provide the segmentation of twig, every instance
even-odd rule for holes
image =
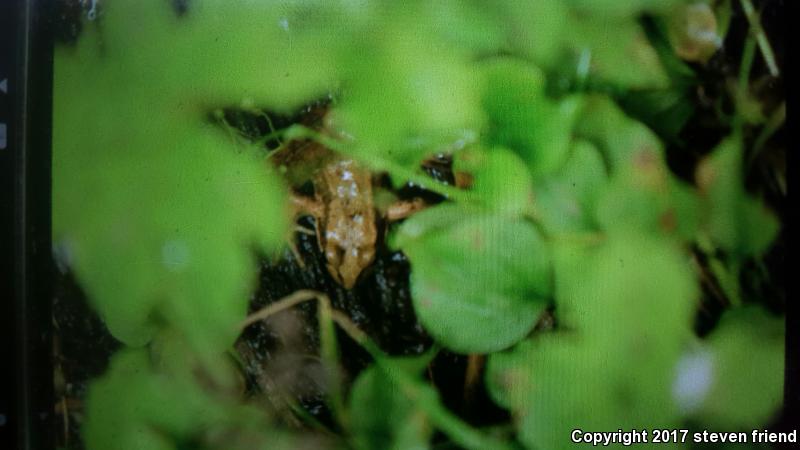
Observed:
[[[324,294],[311,290],[299,290],[275,302],[270,304],[250,315],[240,324],[240,329],[244,329],[257,322],[264,320],[277,313],[290,308],[300,303],[318,298],[318,296],[324,296]]]
[[[318,300],[320,307],[320,322],[321,326],[327,326],[334,322],[351,338],[369,353],[374,359],[376,364],[388,378],[400,388],[409,398],[413,398],[418,407],[430,418],[432,422],[456,443],[465,448],[474,450],[493,449],[511,450],[508,445],[474,429],[462,421],[439,402],[435,390],[426,385],[415,382],[411,375],[395,368],[387,357],[347,315],[331,307],[329,299],[325,294],[311,290],[300,290],[268,306],[249,316],[242,324],[242,329],[254,323],[307,300]]]
[[[249,315],[240,325],[240,329],[243,330],[254,323],[267,319],[273,315],[288,309],[300,303],[311,300],[318,300],[318,320],[320,328],[321,356],[329,368],[337,367],[338,353],[334,331],[331,323],[333,310],[328,296],[323,293],[312,290],[299,290]],[[341,425],[346,426],[348,419],[345,411],[340,381],[337,373],[333,370],[330,386],[331,405],[335,416]]]

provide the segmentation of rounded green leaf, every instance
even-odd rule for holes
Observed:
[[[669,241],[631,234],[595,245],[559,243],[554,247],[556,279],[556,314],[560,330],[535,335],[509,351],[490,355],[487,371],[487,387],[494,400],[512,411],[520,440],[529,448],[571,448],[570,431],[577,427],[586,430],[607,430],[677,426],[680,422],[679,410],[672,402],[673,370],[686,343],[690,341],[695,285],[680,254]]]
[[[776,237],[780,227],[775,215],[760,202],[745,191],[743,175],[743,150],[741,140],[734,135],[723,141],[706,160],[702,162],[697,171],[697,181],[705,200],[704,217],[704,227],[717,245],[737,257],[763,254]]]
[[[687,355],[691,358],[679,366],[675,386],[676,395],[692,389],[694,396],[685,399],[698,406],[689,412],[704,424],[720,429],[750,429],[766,426],[782,406],[784,379],[785,338],[784,319],[771,315],[759,307],[748,306],[726,312],[700,351]]]
[[[507,147],[519,153],[535,174],[543,174],[551,172],[562,165],[568,154],[571,132],[583,102],[575,96],[556,101],[545,95],[545,75],[537,67],[521,61],[508,58],[499,58],[485,63],[482,68],[484,79],[483,105],[489,120],[489,131],[488,142]]]
[[[617,342],[622,341],[634,348],[638,345],[660,345],[670,341],[673,349],[661,348],[664,357],[675,350],[675,346],[684,341],[690,333],[694,301],[698,293],[697,283],[691,270],[689,256],[683,253],[673,241],[641,233],[611,234],[603,243],[593,246],[570,243],[561,243],[554,246],[556,289],[555,301],[559,320],[566,328],[578,330],[592,339],[607,339]],[[636,336],[651,334],[653,329],[666,339],[650,342],[636,339]]]
[[[601,156],[597,148],[589,142],[580,140],[573,144],[570,156],[561,169],[551,175],[536,180],[534,191],[536,217],[549,235],[557,235],[563,233],[587,231],[595,227],[593,218],[594,202],[598,192],[607,182],[608,176]]]
[[[491,211],[501,214],[512,216],[520,216],[532,211],[533,203],[532,176],[525,164],[514,152],[502,147],[496,147],[489,150],[482,150],[475,148],[468,149],[457,154],[454,159],[453,168],[454,172],[465,172],[471,174],[473,181],[469,191],[478,197],[481,204]]]
[[[399,239],[412,263],[411,283],[415,310],[424,327],[441,344],[455,352],[476,353],[495,351],[509,346],[523,338],[534,325],[540,312],[544,309],[551,291],[550,261],[548,248],[535,228],[526,222],[509,220],[499,216],[474,215],[465,217],[458,223],[414,239]],[[414,221],[424,220],[427,214],[423,213],[404,224],[400,231],[401,236],[406,227],[414,228]]]
[[[596,145],[601,152],[610,173],[627,168],[638,163],[644,155],[649,159],[654,158],[660,161],[664,161],[663,145],[653,131],[643,124],[627,116],[614,101],[605,96],[593,95],[588,98],[583,113],[577,122],[576,129],[576,135]]]
[[[386,8],[370,25],[373,38],[364,40],[360,33],[339,56],[343,68],[341,97],[331,111],[331,121],[342,133],[353,138],[347,150],[367,162],[380,167],[380,159],[387,159],[415,169],[423,159],[436,151],[447,151],[460,140],[472,140],[483,125],[484,118],[480,109],[478,77],[465,53],[442,36],[439,30],[419,26],[419,18],[414,15],[414,8],[396,6]]]
[[[649,42],[638,20],[638,14],[650,9],[659,0],[641,1],[590,0],[571,2],[560,0],[540,0],[528,2],[512,1],[504,2],[515,49],[533,59],[535,63],[551,71],[562,73],[568,83],[570,77],[577,77],[580,82],[589,76],[602,83],[609,83],[622,88],[638,89],[664,87],[669,81],[656,52]]]
[[[617,171],[606,186],[599,192],[594,209],[596,220],[603,230],[612,233],[644,232],[664,236],[673,236],[686,241],[695,238],[699,220],[699,198],[693,189],[669,173],[666,164],[643,153],[636,164],[629,168]]]
[[[93,382],[86,397],[86,418],[82,431],[87,450],[156,450],[182,448],[187,445],[193,448],[223,448],[233,450],[246,450],[257,448],[284,450],[299,448],[319,448],[320,438],[295,435],[272,425],[263,408],[245,404],[223,387],[211,382],[200,366],[179,367],[188,359],[185,355],[172,355],[171,349],[157,356],[158,362],[154,362],[147,349],[125,349],[114,355],[107,372]],[[224,356],[217,355],[214,364],[225,363]],[[172,356],[181,361],[164,360]]]

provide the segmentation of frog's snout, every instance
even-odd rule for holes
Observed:
[[[328,270],[336,281],[348,290],[353,288],[363,270],[371,264],[374,258],[375,252],[362,249],[343,253],[341,263],[338,267],[334,264],[328,264]]]
[[[338,268],[338,269],[334,266],[328,263],[327,267],[329,272],[336,282],[338,283],[348,290],[353,288],[360,274],[361,270],[349,270],[343,265]]]
[[[352,289],[356,282],[360,273],[360,272],[356,273],[340,273],[340,281],[343,286],[347,289]]]

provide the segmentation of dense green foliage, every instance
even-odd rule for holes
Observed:
[[[663,29],[688,13],[683,0],[402,1],[193,1],[180,19],[165,0],[109,1],[73,46],[60,46],[56,52],[54,157],[54,240],[59,259],[74,272],[112,334],[126,345],[89,393],[85,436],[88,449],[293,448],[303,445],[362,448],[430,448],[435,429],[449,442],[465,448],[568,448],[570,429],[671,428],[691,423],[728,430],[762,427],[779,408],[782,389],[783,324],[739,288],[739,272],[746,261],[759,261],[779,233],[780,222],[744,184],[744,127],[760,127],[763,120],[738,113],[729,136],[702,161],[692,183],[675,175],[667,165],[665,142],[684,126],[693,108],[682,94],[696,80],[663,36],[648,36],[640,18],[645,15]],[[238,394],[235,367],[228,358],[254,288],[258,256],[272,255],[285,244],[289,231],[287,187],[266,161],[264,151],[209,120],[219,107],[287,113],[329,93],[334,97],[330,118],[345,139],[317,138],[377,171],[387,171],[396,187],[410,180],[449,198],[392,228],[389,244],[409,256],[414,310],[436,346],[458,353],[488,355],[484,383],[495,403],[511,412],[514,433],[474,429],[446,408],[422,375],[431,355],[405,359],[387,357],[364,336],[357,338],[376,360],[351,386],[330,389],[338,433],[302,436]],[[730,307],[708,337],[698,337],[694,329],[702,275],[715,277]],[[470,174],[472,185],[465,190],[431,180],[419,169],[423,159],[440,152],[453,153],[453,170]],[[324,359],[336,358],[334,338],[322,319]],[[557,323],[553,329],[532,330],[549,307]],[[694,252],[702,253],[710,268],[700,267]],[[310,133],[293,127],[285,135]]]

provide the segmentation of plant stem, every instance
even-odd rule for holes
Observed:
[[[424,384],[418,382],[409,374],[394,367],[391,361],[347,315],[331,307],[328,297],[323,293],[311,290],[300,290],[248,316],[241,324],[241,329],[305,301],[318,300],[320,325],[323,329],[335,323],[372,356],[385,375],[411,398],[415,399],[416,406],[428,416],[434,424],[457,444],[470,450],[511,450],[507,444],[485,435],[466,424],[442,405],[435,390]]]
[[[283,311],[303,302],[317,298],[318,295],[325,295],[313,290],[299,290],[275,302],[270,304],[258,311],[248,316],[240,325],[240,329],[244,329],[255,323],[266,319],[279,312]]]
[[[341,381],[337,371],[338,363],[338,348],[332,323],[332,309],[329,298],[323,293],[312,290],[298,290],[250,315],[241,323],[240,329],[244,329],[253,324],[305,301],[318,300],[318,320],[320,328],[320,353],[328,371],[331,380],[329,384],[330,390],[331,409],[338,421],[343,427],[347,427],[348,419],[344,405]]]
[[[756,49],[756,41],[752,34],[747,37],[744,46],[743,53],[740,65],[738,84],[739,95],[743,97],[747,94],[749,86],[749,80]]]
[[[740,66],[736,91],[734,94],[736,109],[733,120],[732,127],[735,134],[741,134],[744,120],[742,110],[743,106],[749,95],[749,81],[756,50],[756,41],[753,33],[747,36],[744,46]]]
[[[763,57],[772,76],[776,77],[780,75],[779,70],[775,61],[775,56],[767,38],[751,0],[740,0],[740,3],[745,13],[750,24],[752,33],[754,34]]]
[[[438,398],[436,391],[424,384],[418,382],[409,374],[402,370],[397,370],[386,355],[345,315],[338,311],[333,311],[332,318],[348,335],[369,352],[385,375],[402,390],[409,397],[415,400],[415,404],[430,417],[431,421],[457,444],[468,449],[481,450],[486,449],[511,450],[508,445],[483,434],[466,424],[442,405]]]
[[[710,238],[702,232],[697,241],[699,248],[707,255],[709,267],[712,273],[717,280],[721,289],[724,293],[731,306],[737,307],[742,305],[742,301],[739,286],[738,278],[740,267],[740,263],[734,263],[732,270],[729,270],[722,261],[713,254],[714,250],[714,246]]]

